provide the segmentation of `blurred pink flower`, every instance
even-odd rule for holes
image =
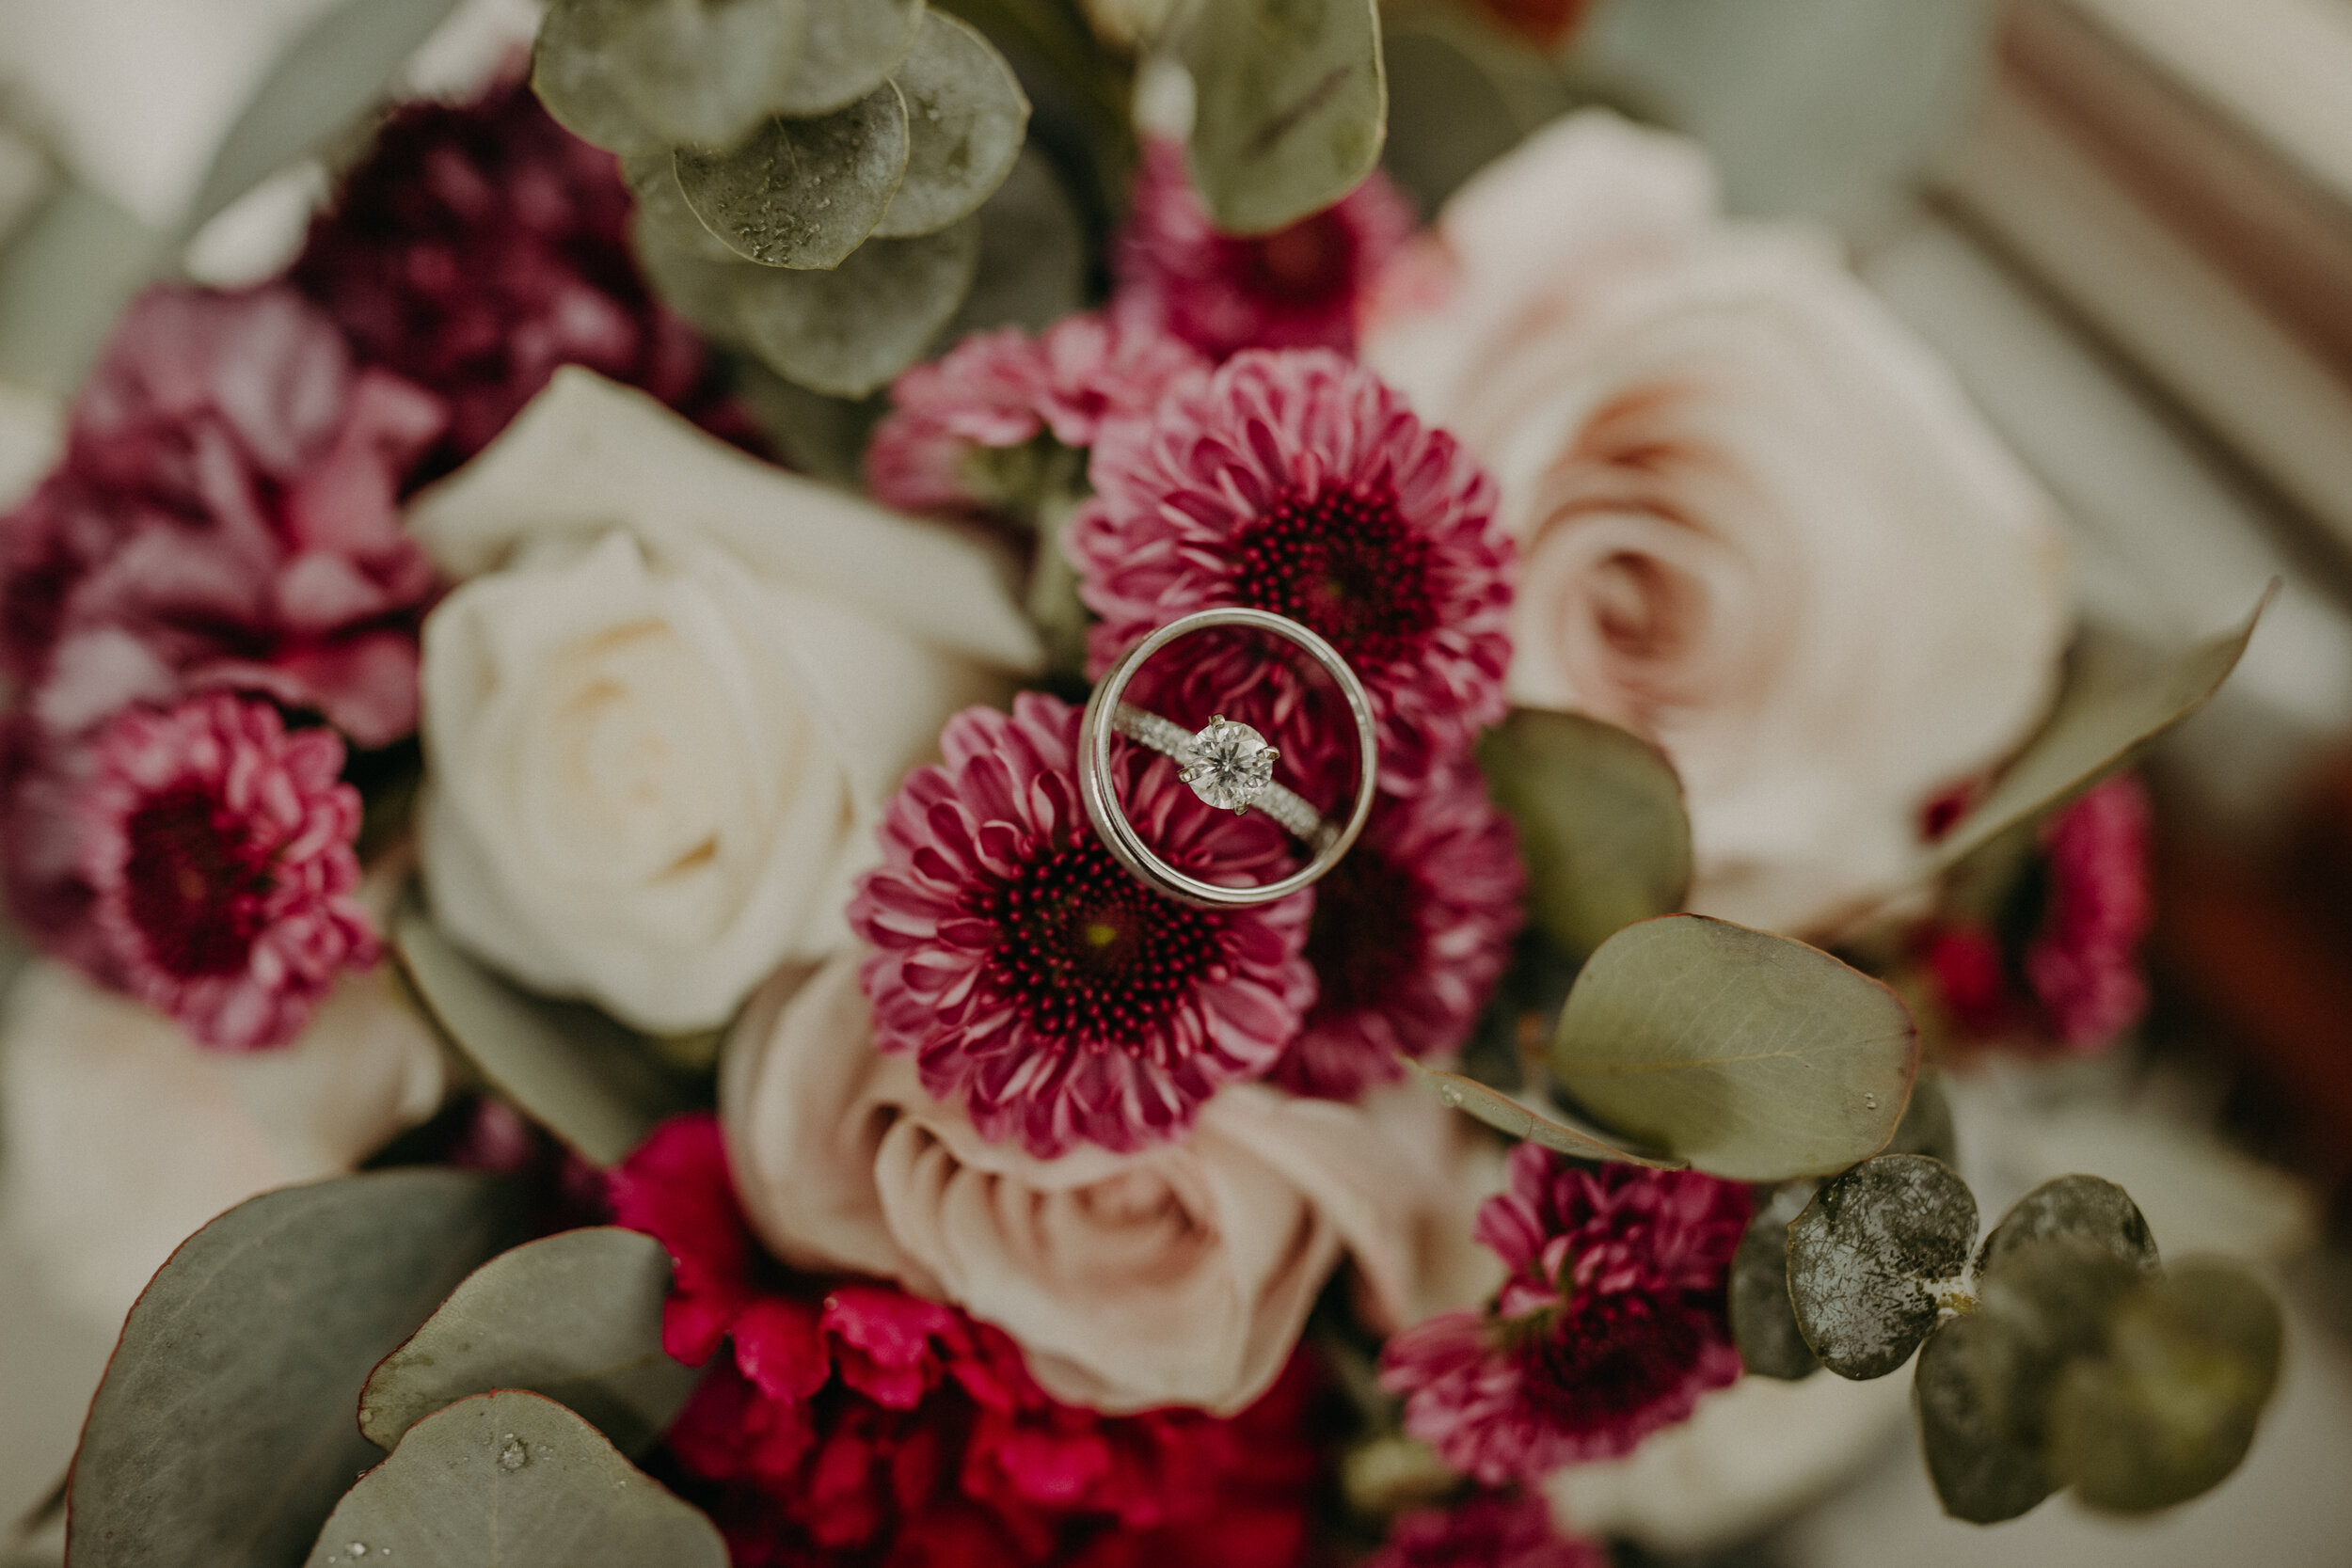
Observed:
[[[1432,1444],[1445,1462],[1488,1485],[1536,1479],[1566,1463],[1620,1457],[1650,1433],[1689,1417],[1701,1394],[1737,1380],[1741,1367],[1728,1333],[1724,1292],[1731,1258],[1750,1216],[1744,1187],[1691,1171],[1659,1172],[1616,1164],[1588,1170],[1534,1144],[1520,1144],[1509,1158],[1510,1188],[1481,1207],[1475,1232],[1512,1270],[1496,1304],[1487,1313],[1454,1312],[1433,1318],[1391,1338],[1383,1354],[1383,1386],[1406,1396],[1406,1431]]]
[[[963,1106],[983,1138],[1016,1139],[1030,1154],[1048,1159],[1087,1141],[1122,1153],[1180,1135],[1220,1084],[1262,1076],[1295,1034],[1314,990],[1301,949],[1312,899],[1305,895],[1247,911],[1209,911],[1165,899],[1127,874],[1097,837],[1078,799],[1074,757],[1079,711],[1049,696],[1024,694],[1009,714],[973,707],[950,721],[942,739],[946,765],[917,769],[890,806],[882,830],[883,863],[863,879],[849,910],[852,927],[876,948],[861,971],[882,1052],[914,1055],[927,1092]],[[1217,813],[1195,797],[1164,757],[1132,747],[1117,784],[1129,816],[1169,864],[1215,881],[1269,880],[1285,861],[1285,839],[1267,818]]]
[[[1233,236],[1217,233],[1188,178],[1184,145],[1170,137],[1147,139],[1134,189],[1132,214],[1112,253],[1120,285],[1114,312],[1156,325],[1218,359],[1248,347],[1288,348],[1320,347],[1353,353],[1359,295],[1414,230],[1413,213],[1402,193],[1377,169],[1336,204],[1269,235]]]
[[[1363,1568],[1608,1568],[1609,1555],[1592,1543],[1558,1534],[1545,1502],[1539,1497],[1486,1493],[1451,1508],[1420,1510],[1401,1516],[1392,1527],[1388,1544],[1363,1564]]]
[[[2153,816],[2146,790],[2135,775],[2121,774],[2100,784],[2047,822],[2041,839],[2049,862],[2049,896],[2041,930],[2024,957],[2026,975],[2059,1039],[2076,1051],[2106,1044],[2136,1022],[2146,1007],[2147,989],[2136,950],[2153,922],[2149,865]]]

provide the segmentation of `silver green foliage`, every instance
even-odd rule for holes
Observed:
[[[1961,1282],[1978,1229],[1978,1209],[1968,1186],[1943,1163],[1918,1155],[1889,1155],[1867,1161],[1823,1186],[1788,1227],[1787,1275],[1794,1320],[1807,1347],[1833,1371],[1854,1380],[1881,1377],[1901,1367],[1935,1325],[1946,1295]]]
[[[2122,1187],[2090,1175],[2070,1175],[2046,1182],[2022,1197],[1985,1239],[1974,1265],[1979,1275],[1992,1273],[2009,1255],[2035,1243],[2064,1239],[2109,1252],[2149,1275],[2162,1272],[2158,1249],[2143,1215]]]
[[[937,233],[908,240],[872,240],[830,272],[738,267],[728,282],[734,320],[750,346],[778,372],[813,390],[846,398],[860,398],[879,388],[914,359],[950,319],[972,284],[978,260],[978,223],[969,218]]]
[[[1467,1076],[1433,1069],[1406,1058],[1406,1065],[1434,1088],[1444,1103],[1518,1139],[1532,1142],[1576,1158],[1635,1164],[1656,1169],[1685,1169],[1683,1162],[1661,1158],[1594,1129],[1575,1125],[1560,1116],[1538,1111],[1521,1101]]]
[[[665,150],[665,138],[637,117],[618,85],[620,39],[625,26],[640,8],[639,0],[551,0],[533,43],[532,84],[533,90],[552,118],[568,131],[594,145],[623,156]]]
[[[1190,146],[1191,174],[1216,226],[1230,233],[1270,233],[1329,205],[1360,183],[1378,160],[1385,135],[1387,99],[1376,0],[1216,0],[1193,8],[1179,48],[1196,86],[1197,107]]]
[[[1729,1319],[1734,1342],[1747,1373],[1797,1382],[1819,1370],[1821,1363],[1807,1345],[1794,1315],[1788,1278],[1789,1225],[1804,1209],[1818,1188],[1813,1181],[1798,1181],[1782,1185],[1757,1209],[1734,1255],[1727,1288]]]
[[[904,175],[873,233],[882,238],[907,238],[933,232],[972,214],[1003,183],[1022,152],[1030,106],[1010,69],[985,38],[967,24],[934,10],[924,13],[914,44],[891,76],[903,100],[910,141]]]
[[[830,269],[839,264],[871,234],[894,198],[909,160],[909,136],[906,106],[897,87],[886,81],[850,105],[820,118],[796,119],[773,118],[741,144],[722,153],[680,149],[674,154],[676,182],[695,217],[741,257],[772,268]]]
[[[610,87],[639,124],[668,144],[728,148],[751,133],[775,107],[794,72],[807,22],[804,0],[657,0],[632,7],[610,30]]]
[[[777,114],[806,117],[830,113],[866,97],[898,68],[914,43],[927,8],[923,0],[807,0],[808,21],[793,71],[772,106]]]

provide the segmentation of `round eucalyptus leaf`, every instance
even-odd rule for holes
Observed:
[[[2224,1480],[2243,1460],[2277,1381],[2283,1343],[2282,1315],[2267,1290],[2244,1271],[2222,1263],[2198,1259],[2144,1285],[2119,1302],[2107,1319],[2104,1354],[2074,1359],[2060,1375],[2047,1413],[2051,1468],[2072,1482],[2086,1504],[2114,1512],[2145,1513],[2190,1500]]]
[[[373,1366],[400,1344],[467,1274],[513,1240],[520,1220],[512,1190],[493,1177],[441,1168],[408,1168],[334,1180],[266,1193],[219,1216],[178,1248],[134,1307],[86,1422],[71,1481],[68,1552],[79,1568],[287,1568],[302,1556],[353,1476],[377,1456],[354,1425],[353,1409]]]
[[[1899,1153],[1922,1155],[1956,1165],[1958,1157],[1957,1136],[1950,1105],[1940,1073],[1924,1069],[1915,1081],[1908,1106],[1884,1151],[1891,1154]]]
[[[2037,1449],[2012,1437],[2003,1411],[1989,1400],[1976,1369],[1990,1358],[1979,1341],[2001,1334],[2000,1326],[1976,1315],[1946,1319],[1931,1333],[1921,1350],[1915,1377],[1915,1405],[1927,1469],[1945,1511],[1957,1519],[1979,1524],[1994,1524],[2022,1515],[2048,1497],[2056,1485]]]
[[[974,285],[953,320],[942,330],[937,345],[943,350],[972,332],[1015,325],[1035,335],[1084,307],[1089,261],[1085,227],[1049,158],[1026,145],[1005,182],[978,210],[979,251]]]
[[[1899,1369],[1936,1323],[1944,1292],[1964,1271],[1978,1224],[1977,1205],[1966,1184],[1943,1163],[1916,1155],[1888,1155],[1864,1163],[1822,1187],[1788,1227],[1788,1281],[1795,1319],[1805,1342],[1830,1370],[1856,1380],[1881,1377]]]
[[[2157,1246],[2140,1212],[2123,1188],[2097,1177],[2072,1174],[2042,1184],[2019,1200],[1984,1240],[1977,1262],[1979,1273],[1988,1273],[2019,1249],[2037,1243],[2065,1239],[2106,1250],[2150,1275],[2162,1271]]]
[[[655,0],[636,7],[611,30],[612,84],[636,120],[669,143],[724,149],[752,133],[771,112],[795,70],[805,20],[804,0]]]
[[[1699,1169],[1737,1180],[1772,1181],[1840,1171],[1884,1147],[1902,1116],[1917,1063],[1917,1038],[1906,1007],[1889,988],[1821,951],[1796,942],[1696,915],[1675,915],[1629,926],[1603,942],[1580,974],[1559,1021],[1548,1060],[1562,1089],[1600,1122]]]
[[[906,238],[933,232],[972,214],[1006,181],[1022,150],[1030,107],[1010,68],[985,38],[968,24],[936,10],[926,10],[914,44],[891,77],[905,101],[910,147],[904,176],[875,232],[880,237]]]
[[[732,150],[711,154],[680,148],[674,156],[677,182],[689,207],[707,228],[743,258],[772,267],[818,270],[835,267],[869,235],[892,198],[908,161],[908,128],[904,104],[897,88],[886,82],[847,108],[813,119],[773,119]]]
[[[1821,1364],[1805,1342],[1794,1315],[1788,1282],[1789,1225],[1804,1208],[1816,1192],[1816,1183],[1803,1181],[1785,1184],[1756,1212],[1734,1255],[1728,1284],[1729,1318],[1733,1339],[1747,1373],[1797,1382],[1819,1370]]]
[[[352,1486],[317,1536],[305,1568],[356,1568],[387,1560],[396,1568],[503,1568],[515,1564],[561,1564],[570,1568],[727,1568],[723,1539],[708,1519],[630,1465],[594,1427],[562,1405],[532,1392],[501,1391],[469,1397],[417,1423],[390,1456]]]
[[[676,177],[675,159],[668,150],[658,152],[623,157],[622,171],[635,200],[633,226],[646,230],[653,242],[694,259],[713,262],[740,263],[743,259],[723,240],[709,230],[687,201]]]
[[[898,66],[914,46],[926,8],[923,0],[804,0],[808,13],[794,69],[772,103],[777,114],[804,117],[829,114],[867,96]]]
[[[622,34],[627,25],[639,12],[644,0],[552,0],[540,24],[533,47],[532,87],[543,104],[558,124],[594,145],[621,155],[657,151],[668,145],[663,135],[638,117],[620,91]]]
[[[2061,1371],[2075,1358],[2095,1354],[2104,1342],[2109,1313],[2144,1280],[2137,1266],[2101,1247],[2066,1237],[2018,1245],[1976,1280],[1977,1307],[1972,1320],[1986,1326],[1967,1341],[1979,1397],[2010,1441],[2037,1452],[2043,1451],[2049,1399]]]
[[[1387,101],[1376,0],[1219,0],[1194,8],[1180,50],[1196,86],[1197,103],[1190,145],[1191,174],[1217,228],[1232,233],[1269,233],[1326,208],[1354,189],[1375,166],[1384,139]]]
[[[909,240],[871,240],[831,272],[741,268],[733,283],[737,320],[755,352],[777,372],[815,391],[844,398],[863,398],[884,385],[917,357],[960,305],[976,271],[978,244],[977,221],[969,220],[936,233]]]
[[[464,1398],[500,1388],[528,1389],[558,1401],[586,1419],[625,1453],[641,1452],[667,1429],[698,1381],[697,1372],[671,1359],[662,1349],[663,1312],[672,1273],[668,1253],[652,1237],[618,1227],[593,1227],[561,1232],[499,1255],[475,1271],[402,1347],[384,1361],[369,1379],[359,1402],[359,1429],[377,1446],[390,1451],[414,1424]]]
[[[1479,756],[1499,804],[1514,820],[1529,872],[1531,913],[1536,926],[1565,952],[1588,955],[1623,927],[1679,910],[1688,895],[1692,872],[1691,833],[1678,778],[1661,752],[1629,732],[1585,716],[1518,708],[1479,741]]]
[[[736,273],[756,266],[726,252],[726,260],[718,260],[674,243],[666,226],[655,220],[643,206],[631,215],[629,233],[632,253],[655,293],[707,339],[733,347],[744,341],[736,320],[733,290]],[[711,244],[726,248],[713,238]]]
[[[1519,1101],[1473,1079],[1427,1068],[1406,1057],[1406,1062],[1421,1079],[1430,1084],[1447,1106],[1466,1112],[1479,1120],[1516,1138],[1534,1143],[1579,1159],[1631,1164],[1656,1169],[1683,1168],[1678,1162],[1661,1160],[1609,1139],[1604,1135],[1538,1113]]]

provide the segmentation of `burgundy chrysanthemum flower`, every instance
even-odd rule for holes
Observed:
[[[333,731],[315,729],[288,733],[270,705],[214,692],[166,712],[132,708],[115,719],[95,741],[93,774],[81,800],[81,871],[95,894],[93,919],[123,989],[179,1020],[202,1045],[245,1051],[285,1043],[297,1035],[342,969],[373,963],[377,942],[366,913],[352,896],[360,876],[353,843],[362,813],[357,790],[338,781],[344,748]]]
[[[1078,795],[1074,760],[1079,710],[1048,696],[1023,694],[1010,715],[977,707],[952,719],[941,739],[946,766],[916,769],[891,805],[882,831],[884,863],[863,879],[849,910],[851,927],[876,948],[860,972],[882,1051],[914,1054],[927,1090],[942,1100],[961,1100],[982,1137],[1017,1140],[1034,1155],[1052,1158],[1083,1140],[1122,1152],[1180,1134],[1220,1085],[1267,1072],[1313,998],[1313,978],[1301,954],[1312,895],[1237,911],[1199,909],[1161,897],[1124,871],[1090,828]],[[1168,864],[1212,881],[1247,885],[1284,874],[1286,843],[1267,818],[1217,813],[1198,800],[1163,757],[1128,747],[1115,784],[1130,818]]]
[[[1654,1430],[1688,1418],[1702,1393],[1736,1380],[1741,1365],[1729,1338],[1725,1301],[1728,1268],[1752,1207],[1745,1187],[1692,1172],[1660,1172],[1615,1164],[1588,1170],[1534,1144],[1520,1144],[1510,1156],[1510,1189],[1482,1205],[1474,1235],[1508,1263],[1512,1274],[1489,1311],[1445,1313],[1391,1338],[1383,1353],[1383,1386],[1406,1396],[1406,1430],[1432,1444],[1446,1463],[1488,1485],[1535,1479],[1565,1463],[1622,1456]]]
[[[1425,426],[1372,373],[1327,350],[1241,353],[1204,382],[1171,392],[1149,421],[1120,421],[1093,448],[1089,473],[1098,496],[1073,518],[1066,545],[1081,577],[1080,597],[1103,619],[1089,634],[1093,673],[1168,621],[1200,609],[1236,604],[1277,611],[1330,640],[1364,682],[1380,718],[1382,783],[1406,793],[1466,754],[1473,734],[1502,717],[1513,546],[1496,523],[1493,483],[1450,435]],[[1205,636],[1184,650],[1181,689],[1166,694],[1171,707],[1261,703],[1285,752],[1331,747],[1330,724],[1298,724],[1306,686],[1293,664],[1243,642]]]
[[[1559,1534],[1543,1499],[1530,1495],[1484,1493],[1452,1508],[1421,1510],[1401,1516],[1392,1527],[1388,1544],[1363,1564],[1361,1568],[1609,1568],[1609,1555],[1593,1543]]]
[[[691,1494],[711,1510],[741,1568],[824,1563],[1108,1568],[1187,1560],[1185,1547],[1215,1540],[1233,1568],[1283,1568],[1297,1561],[1320,1461],[1309,1433],[1311,1372],[1299,1361],[1262,1402],[1230,1422],[1175,1409],[1115,1418],[1053,1402],[1035,1386],[1013,1341],[994,1328],[892,1286],[845,1280],[827,1284],[788,1274],[761,1255],[734,1196],[718,1120],[706,1113],[666,1121],[610,1179],[615,1223],[656,1236],[675,1260],[664,1342],[674,1357],[699,1364],[729,1345],[668,1433]]]
[[[1140,324],[1120,325],[1094,313],[1065,318],[1034,341],[1013,326],[972,335],[940,359],[910,368],[891,387],[894,412],[876,427],[866,455],[869,488],[883,503],[909,511],[995,511],[1023,504],[1041,460],[1024,467],[999,454],[1026,448],[1046,435],[1062,449],[1090,447],[1105,421],[1147,414],[1177,382],[1206,373],[1207,362],[1186,343]]]
[[[1129,221],[1115,243],[1113,257],[1120,286],[1114,311],[1163,328],[1217,358],[1248,347],[1355,349],[1358,297],[1414,230],[1411,206],[1386,175],[1376,170],[1336,204],[1269,235],[1230,236],[1216,232],[1186,173],[1184,148],[1173,138],[1154,137],[1145,143]]]
[[[563,363],[577,363],[645,390],[730,441],[757,445],[748,419],[726,394],[723,378],[693,330],[655,300],[639,276],[625,236],[633,203],[614,158],[568,135],[548,117],[522,79],[498,84],[474,103],[409,103],[385,121],[368,156],[345,176],[334,207],[315,219],[290,278],[344,328],[360,357],[436,389],[452,407],[446,437],[413,477],[419,483],[446,471],[488,444]]]
[[[1318,979],[1318,999],[1270,1079],[1295,1093],[1343,1100],[1402,1074],[1396,1056],[1446,1055],[1461,1046],[1509,958],[1511,943],[1521,924],[1525,873],[1509,819],[1494,807],[1476,768],[1457,767],[1418,798],[1382,797],[1350,854],[1319,882],[1305,951]]]
[[[401,529],[394,502],[400,474],[442,427],[442,404],[424,390],[380,371],[354,371],[334,326],[289,290],[272,287],[227,294],[165,285],[145,292],[124,313],[75,405],[64,461],[0,527],[0,649],[31,719],[58,736],[84,730],[131,702],[166,703],[199,688],[262,691],[290,707],[316,708],[363,746],[383,746],[416,727],[417,626],[436,588],[431,562]]]

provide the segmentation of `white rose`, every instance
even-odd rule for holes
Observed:
[[[1509,692],[1519,705],[1583,711],[1649,736],[1684,778],[1699,864],[1692,909],[1767,928],[1804,932],[1899,884],[1920,847],[1920,813],[1936,795],[1994,765],[2028,734],[2046,705],[2070,621],[2051,505],[1970,410],[1947,372],[1844,268],[1819,236],[1720,218],[1711,172],[1696,145],[1594,111],[1560,121],[1483,172],[1448,202],[1435,236],[1399,259],[1365,312],[1363,358],[1491,466],[1522,555]]]
[[[426,621],[421,675],[427,784],[419,820],[423,874],[436,919],[453,938],[536,990],[588,998],[644,1028],[675,1032],[718,1025],[778,961],[818,955],[848,939],[842,912],[853,877],[875,856],[874,822],[903,770],[930,754],[950,713],[1000,693],[1004,672],[1034,668],[1040,651],[987,548],[947,530],[898,516],[726,448],[644,395],[567,368],[489,449],[415,504],[407,521],[446,572],[467,580]]]
[[[1024,1347],[1032,1373],[1055,1398],[1116,1413],[1182,1403],[1230,1415],[1261,1395],[1289,1356],[1314,1299],[1344,1254],[1359,1267],[1363,1308],[1383,1330],[1480,1300],[1501,1282],[1492,1259],[1468,1241],[1477,1193],[1463,1166],[1459,1119],[1412,1085],[1374,1092],[1359,1105],[1293,1099],[1254,1084],[1228,1086],[1208,1104],[1188,1139],[1124,1156],[1090,1147],[1047,1161],[977,1137],[966,1117],[924,1094],[912,1063],[874,1053],[854,955],[843,954],[807,976],[781,975],[755,998],[728,1044],[719,1097],[738,1187],[756,1229],[787,1263],[881,1275],[999,1325]]]

